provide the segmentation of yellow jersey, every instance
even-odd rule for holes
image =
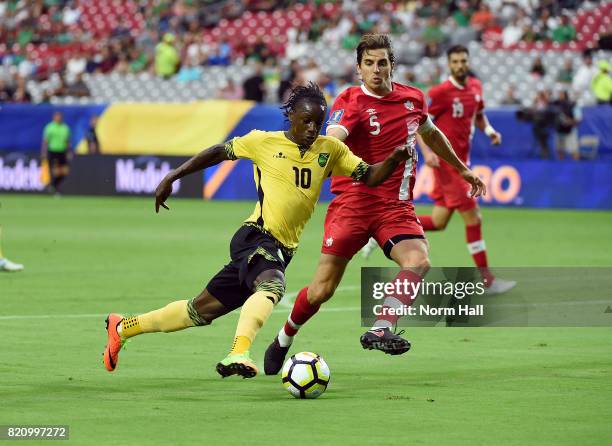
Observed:
[[[302,153],[296,144],[287,138],[283,131],[267,132],[254,130],[244,136],[234,138],[224,145],[229,159],[235,160],[241,158],[249,159],[253,162],[255,182],[258,194],[258,201],[252,214],[244,222],[255,224],[270,234],[285,247],[292,251],[297,248],[300,236],[306,223],[311,217],[319,197],[324,180],[331,176],[349,176],[359,181],[367,171],[368,165],[350,151],[347,145],[335,138],[326,136],[319,136],[309,149]]]

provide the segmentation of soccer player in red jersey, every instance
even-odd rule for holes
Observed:
[[[376,187],[363,187],[349,178],[336,178],[332,180],[332,190],[337,196],[328,207],[325,223],[322,253],[313,281],[299,292],[288,320],[266,351],[264,365],[266,374],[278,374],[297,330],[317,312],[321,304],[331,298],[342,277],[348,263],[372,235],[383,248],[386,256],[396,262],[402,269],[398,277],[401,281],[419,282],[429,268],[428,245],[411,201],[416,169],[416,156],[398,167],[386,182]],[[432,150],[457,170],[459,176],[471,186],[471,195],[478,196],[485,192],[484,184],[457,156],[445,136],[430,120],[424,94],[416,88],[392,82],[391,77],[394,65],[394,57],[389,36],[376,34],[363,36],[357,48],[357,68],[363,82],[361,86],[350,87],[338,96],[330,113],[327,134],[343,141],[359,156],[367,162],[383,159],[392,145],[406,144],[414,147],[418,133]],[[400,354],[409,350],[410,342],[391,331],[398,317],[384,313],[360,339],[364,348],[381,350],[389,354]],[[385,306],[410,305],[414,296],[404,294],[387,297]]]
[[[450,73],[449,79],[431,89],[428,94],[430,99],[429,112],[438,128],[447,136],[458,156],[465,164],[469,165],[471,137],[475,126],[487,135],[493,145],[500,145],[502,136],[492,127],[484,113],[484,106],[481,81],[469,75],[469,53],[466,47],[459,45],[449,49],[447,53],[448,66]],[[432,231],[445,229],[455,210],[462,216],[465,224],[468,249],[481,273],[489,294],[499,294],[509,290],[515,286],[516,282],[497,278],[489,271],[485,243],[482,236],[482,219],[480,210],[476,199],[470,195],[470,189],[460,175],[446,162],[442,160],[429,148],[426,141],[419,140],[426,164],[433,168],[434,178],[434,188],[431,196],[434,201],[433,214],[418,217],[424,229]]]

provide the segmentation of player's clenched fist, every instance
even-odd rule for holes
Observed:
[[[414,145],[403,145],[405,146],[396,147],[392,156],[394,160],[398,161],[398,162],[416,158],[416,149]]]
[[[473,198],[482,196],[486,195],[486,186],[479,177],[470,170],[468,168],[460,174],[471,186],[470,196]]]

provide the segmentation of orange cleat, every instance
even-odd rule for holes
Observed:
[[[126,341],[122,339],[117,330],[117,326],[123,319],[122,315],[111,313],[106,319],[106,328],[108,335],[108,341],[103,354],[103,361],[106,369],[110,372],[114,371],[117,366],[119,353]]]

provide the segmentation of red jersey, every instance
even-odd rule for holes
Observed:
[[[465,163],[469,163],[469,152],[476,114],[484,109],[484,104],[482,94],[482,83],[474,77],[469,77],[465,86],[460,85],[452,78],[430,89],[428,95],[430,100],[429,107],[429,112],[432,116],[436,125],[445,135],[449,140],[458,157]]]
[[[370,165],[383,161],[397,147],[408,144],[413,146],[416,142],[416,133],[419,127],[426,122],[428,115],[427,104],[423,92],[416,88],[392,82],[392,91],[383,97],[375,95],[362,86],[349,87],[336,98],[327,123],[329,128],[341,128],[348,135],[345,141],[353,153],[360,157]],[[333,177],[331,187],[332,193],[353,192],[367,193],[376,196],[401,200],[411,200],[416,170],[416,160],[411,159],[400,164],[389,178],[377,187],[369,187],[348,177]]]

